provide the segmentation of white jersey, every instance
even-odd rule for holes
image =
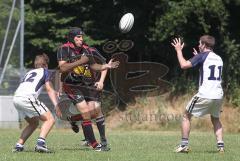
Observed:
[[[27,72],[17,89],[15,93],[15,96],[28,97],[32,97],[37,98],[39,95],[45,82],[49,81],[49,73],[47,69],[43,68],[36,68],[38,69],[29,70],[31,71]]]
[[[222,74],[223,62],[220,56],[216,55],[214,52],[210,51],[211,52],[197,54],[197,55],[193,57],[190,61],[191,62],[193,67],[199,65],[200,65],[200,70],[199,85],[199,89],[197,95],[198,97],[212,99],[222,99],[223,96],[223,92],[221,84],[222,78],[221,79]]]

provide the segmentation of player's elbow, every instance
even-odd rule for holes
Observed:
[[[181,69],[187,69],[192,67],[192,64],[191,63],[187,61],[188,62],[182,63],[180,65]]]
[[[188,69],[188,66],[184,65],[179,66],[182,68],[180,69]]]

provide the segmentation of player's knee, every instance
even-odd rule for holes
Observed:
[[[55,124],[55,120],[54,117],[51,117],[49,120],[49,121],[53,126]]]
[[[97,109],[101,109],[101,102],[95,101],[94,104],[95,108]]]
[[[90,112],[83,112],[82,115],[83,120],[90,119],[91,119],[91,117]]]
[[[186,112],[183,114],[182,120],[185,121],[190,121],[191,119],[191,114],[190,114]]]
[[[52,125],[55,124],[55,119],[51,113],[47,114],[46,117],[45,121],[46,121],[50,124]]]

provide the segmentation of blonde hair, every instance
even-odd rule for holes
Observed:
[[[34,64],[35,68],[47,68],[48,66],[49,61],[49,57],[44,53],[43,54],[37,55],[35,58]]]

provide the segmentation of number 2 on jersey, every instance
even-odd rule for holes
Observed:
[[[208,77],[208,80],[219,80],[220,81],[221,80],[222,66],[218,66],[217,69],[219,70],[219,74],[218,77],[215,77],[215,68],[216,66],[215,65],[211,65],[210,67],[209,65],[210,73],[210,77]]]
[[[34,77],[38,74],[35,72],[31,72],[33,73],[30,73],[24,76],[26,77],[23,78],[23,82],[33,82],[34,81]],[[29,77],[29,75],[30,75],[30,76]]]

